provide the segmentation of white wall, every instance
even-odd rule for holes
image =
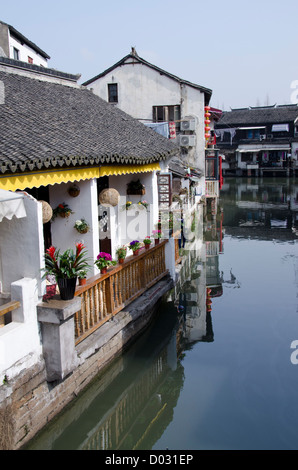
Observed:
[[[87,88],[92,88],[94,93],[107,101],[108,99],[108,83],[118,83],[118,96],[119,102],[115,105],[138,120],[145,120],[152,121],[152,106],[181,105],[181,117],[192,116],[196,118],[196,146],[189,151],[188,159],[189,163],[198,168],[205,174],[205,153],[204,108],[204,94],[199,90],[189,86],[185,85],[180,86],[178,82],[142,64],[136,64],[132,65],[124,65],[115,69],[103,77],[98,79],[90,84]]]
[[[33,60],[33,64],[40,66],[47,67],[47,60],[31,48],[25,44],[22,44],[14,38],[10,36],[9,39],[10,58],[14,59],[14,54],[13,49],[15,48],[19,50],[19,58],[18,60],[28,63],[28,56],[32,58]]]
[[[5,374],[10,380],[22,370],[30,367],[41,360],[42,349],[40,340],[36,310],[36,306],[38,302],[37,289],[37,279],[23,278],[11,284],[11,299],[20,301],[21,307],[12,312],[12,322],[0,329],[0,381],[1,385]]]
[[[22,370],[33,365],[40,360],[41,348],[36,311],[36,306],[44,292],[44,284],[41,280],[41,269],[43,265],[44,251],[42,214],[42,205],[31,196],[27,195],[23,199],[27,216],[19,219],[14,217],[10,220],[3,219],[0,224],[0,254],[2,270],[3,291],[10,296],[1,300],[2,304],[12,300],[20,301],[21,307],[12,312],[12,322],[0,329],[0,384],[3,380],[3,375],[7,375],[11,379]]]
[[[18,219],[14,217],[10,220],[4,218],[0,224],[0,238],[1,242],[0,249],[0,253],[2,273],[2,288],[4,292],[10,292],[10,287],[11,283],[25,277],[36,279],[40,279],[40,270],[43,265],[44,249],[43,242],[42,204],[27,194],[24,198],[24,203],[27,216],[23,218]],[[38,280],[38,294],[42,296],[42,282]]]
[[[62,218],[58,216],[51,224],[52,240],[52,244],[62,252],[69,248],[75,250],[75,244],[79,242],[83,242],[88,252],[88,255],[91,259],[90,263],[92,266],[88,276],[92,276],[96,271],[93,263],[99,251],[98,213],[97,206],[97,191],[96,178],[91,180],[79,181],[73,182],[80,187],[80,194],[76,197],[71,197],[68,193],[68,188],[74,183],[63,183],[50,186],[50,204],[53,209],[57,207],[60,203],[66,203],[74,213],[67,218]],[[85,234],[80,234],[74,227],[75,221],[83,218],[86,220],[90,226],[89,232]]]
[[[141,173],[116,176],[110,176],[109,181],[109,187],[114,188],[120,193],[120,201],[118,205],[110,210],[114,230],[111,230],[112,234],[112,252],[115,257],[115,251],[119,245],[126,244],[135,239],[142,241],[147,235],[151,235],[153,229],[158,220],[158,204],[157,179],[155,171],[146,173]],[[138,180],[145,185],[146,191],[145,195],[126,195],[127,183]],[[132,209],[126,211],[125,203],[130,200],[133,204],[137,204],[140,200],[145,200],[149,205],[149,209],[148,213],[145,209],[140,208],[136,210]],[[133,252],[128,252],[129,256]]]

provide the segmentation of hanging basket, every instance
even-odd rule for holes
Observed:
[[[80,188],[76,185],[72,185],[68,190],[69,195],[72,197],[77,197],[80,193]]]

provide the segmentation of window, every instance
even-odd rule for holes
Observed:
[[[28,62],[29,64],[33,64],[33,57],[32,59],[29,55],[28,58]]]
[[[13,57],[15,60],[19,60],[19,51],[18,49],[14,47],[13,50]]]
[[[108,84],[108,102],[113,103],[118,103],[118,84]]]
[[[260,129],[251,129],[246,131],[246,138],[249,139],[260,139]]]
[[[180,105],[171,105],[169,106],[153,106],[153,122],[163,122],[176,121],[180,120]]]

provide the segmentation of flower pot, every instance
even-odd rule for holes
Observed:
[[[150,244],[146,244],[144,245],[146,250],[148,250],[150,248]]]
[[[102,268],[100,270],[101,274],[106,274],[107,272],[107,267]]]
[[[139,253],[139,249],[133,251],[133,256],[137,256]]]
[[[156,239],[155,240],[155,245],[158,245],[159,244],[159,240],[161,239],[158,238]]]
[[[57,281],[60,293],[60,296],[62,300],[70,300],[74,298],[75,291],[77,279],[77,277],[73,277],[75,278],[58,278]]]
[[[119,264],[123,264],[124,263],[124,259],[126,258],[118,258],[118,262]]]
[[[83,279],[79,278],[79,285],[81,286],[86,285],[86,278],[81,278]]]
[[[82,234],[83,234],[87,233],[89,229],[87,228],[83,229],[77,229],[78,232]]]
[[[70,216],[70,212],[62,212],[58,215],[63,218],[68,218]]]

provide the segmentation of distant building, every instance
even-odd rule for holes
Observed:
[[[224,112],[215,127],[216,142],[221,154],[224,156],[223,167],[224,174],[251,175],[294,174],[298,169],[297,163],[298,149],[298,107],[296,103],[292,105],[280,105],[234,109],[229,112]]]
[[[47,67],[47,62],[50,58],[50,56],[35,44],[18,31],[12,26],[0,21],[0,57],[4,57],[44,67]]]

